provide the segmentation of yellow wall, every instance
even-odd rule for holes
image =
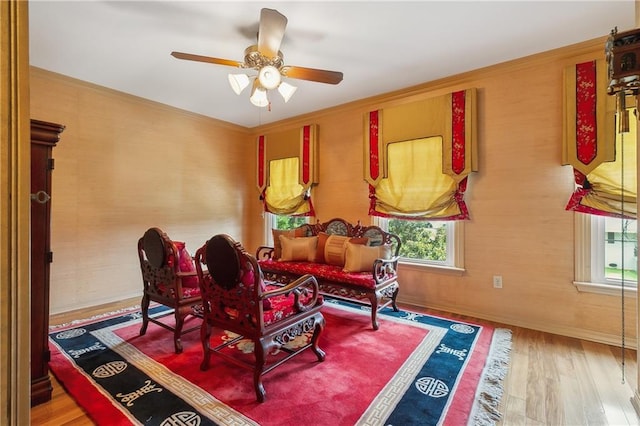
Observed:
[[[255,137],[308,124],[319,125],[319,185],[314,188],[314,203],[319,221],[337,217],[369,224],[367,186],[362,177],[364,113],[473,87],[477,89],[479,171],[471,174],[466,198],[472,219],[465,224],[465,273],[458,274],[401,266],[400,271],[400,301],[613,344],[620,342],[620,298],[578,292],[573,285],[573,213],[563,210],[573,189],[572,169],[561,166],[563,68],[572,63],[603,57],[604,38],[476,71],[253,129],[243,129],[37,70],[32,73],[32,117],[68,125],[55,152],[57,163],[54,179],[53,230],[52,313],[139,293],[140,282],[134,243],[149,225],[163,226],[172,237],[185,239],[192,249],[216,232],[226,232],[240,239],[250,252],[263,242],[263,223],[255,180]],[[635,300],[627,301],[627,344],[635,344]],[[503,275],[504,289],[493,289],[492,275]]]
[[[51,268],[51,314],[141,295],[142,287],[136,247],[138,238],[151,226],[159,226],[173,239],[185,241],[192,253],[214,234],[223,232],[242,238],[244,208],[251,180],[246,169],[246,163],[253,163],[253,145],[246,129],[158,104],[37,69],[31,69],[31,108],[32,118],[64,124],[66,128],[54,152],[55,164],[52,195],[52,249],[55,258]]]
[[[562,128],[563,70],[568,65],[604,56],[604,38],[494,66],[378,97],[257,129],[256,134],[274,131],[283,127],[314,123],[319,125],[319,184],[314,190],[314,202],[319,220],[324,221],[336,216],[368,224],[368,186],[363,180],[363,119],[366,112],[473,87],[478,89],[478,172],[471,173],[466,197],[471,217],[465,224],[465,272],[461,274],[403,266],[399,270],[401,288],[399,301],[551,332],[619,344],[621,327],[620,298],[595,294],[579,293],[572,283],[574,272],[574,214],[564,209],[574,187],[572,168],[561,166]],[[635,298],[628,298],[626,305],[627,344],[635,345]],[[492,275],[502,275],[504,284],[502,290],[493,288]],[[256,221],[254,225],[257,229],[262,222]],[[261,230],[253,236],[261,238]]]

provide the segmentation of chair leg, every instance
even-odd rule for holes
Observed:
[[[319,316],[321,317],[316,322],[314,333],[312,337],[311,344],[311,350],[315,353],[317,357],[320,362],[324,361],[326,356],[325,352],[321,349],[320,349],[318,344],[319,338],[324,329],[325,323],[324,316]]]
[[[200,331],[201,338],[201,342],[203,347],[203,360],[201,364],[200,368],[203,372],[209,368],[211,351],[210,343],[210,339],[212,327],[205,318],[202,323]]]
[[[178,354],[182,353],[183,350],[181,342],[181,336],[185,318],[186,314],[182,312],[181,308],[176,308],[174,312],[175,320],[174,337],[174,341],[175,353]]]
[[[262,376],[266,361],[265,356],[267,349],[262,339],[258,339],[258,340],[254,342],[254,353],[255,357],[254,376],[254,386],[258,402],[264,402],[266,393],[262,381]]]
[[[399,284],[398,286],[396,282],[396,286],[394,290],[391,298],[392,302],[392,307],[395,312],[398,312],[399,310],[396,300],[399,292]]]
[[[142,322],[140,333],[141,336],[145,334],[146,333],[149,321],[148,310],[149,310],[150,300],[147,294],[145,293],[142,298],[141,304]]]
[[[378,330],[379,326],[377,320],[377,314],[378,310],[379,302],[381,296],[376,292],[376,293],[370,295],[371,311],[371,318],[373,330]]]

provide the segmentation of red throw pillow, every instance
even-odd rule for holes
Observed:
[[[174,244],[178,253],[179,263],[179,271],[187,273],[191,273],[196,271],[195,265],[192,257],[187,250],[184,242],[177,241],[173,241],[173,245]],[[182,282],[183,287],[195,288],[199,286],[198,280],[197,276],[194,275],[192,276],[183,277]]]
[[[242,274],[241,281],[246,287],[252,287],[255,283],[255,275],[253,270],[251,267],[250,263],[247,263],[246,268],[242,270]],[[271,302],[268,298],[263,301],[263,310],[267,310],[271,309]],[[266,284],[262,281],[260,281],[260,287],[263,293],[267,290]]]

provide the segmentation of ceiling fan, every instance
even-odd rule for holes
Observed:
[[[267,91],[276,88],[283,97],[285,103],[289,100],[297,88],[289,83],[282,81],[282,77],[305,80],[336,85],[341,82],[343,78],[342,72],[323,70],[296,66],[284,65],[283,54],[279,49],[282,41],[287,23],[287,18],[276,10],[264,8],[261,11],[257,41],[257,45],[252,45],[245,49],[244,62],[173,51],[171,55],[179,59],[197,61],[229,66],[245,69],[253,69],[259,73],[255,76],[250,76],[246,74],[229,74],[229,81],[233,90],[239,95],[250,83],[253,78],[252,93],[250,99],[253,104],[260,107],[269,106]]]

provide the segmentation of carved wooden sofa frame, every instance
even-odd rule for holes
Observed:
[[[371,306],[371,320],[373,329],[378,330],[377,312],[390,304],[394,311],[398,311],[396,300],[399,290],[397,271],[401,241],[397,235],[387,232],[376,226],[363,226],[358,223],[354,225],[341,218],[335,218],[323,223],[301,225],[293,232],[299,236],[317,236],[321,233],[368,239],[368,245],[373,246],[389,245],[391,249],[389,259],[377,258],[366,272],[344,272],[340,266],[328,265],[321,265],[313,261],[295,261],[291,262],[275,260],[275,247],[262,246],[257,249],[256,257],[266,280],[286,285],[305,274],[311,274],[316,277],[322,294],[332,297]]]

